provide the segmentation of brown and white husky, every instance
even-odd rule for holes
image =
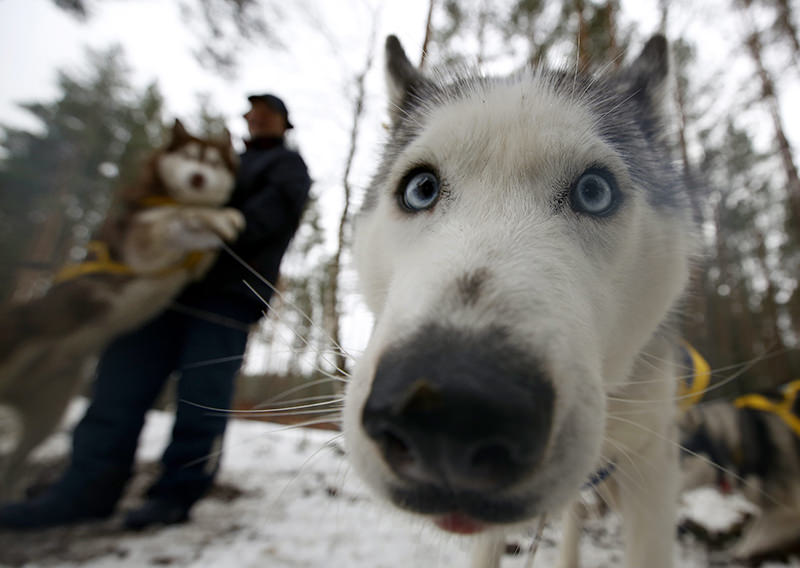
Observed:
[[[9,496],[26,455],[54,429],[97,355],[117,336],[140,325],[164,310],[188,283],[201,277],[212,264],[222,242],[234,240],[245,225],[240,211],[222,206],[229,200],[234,184],[237,161],[228,132],[220,141],[195,138],[176,119],[168,145],[156,151],[144,169],[141,181],[122,195],[121,213],[106,220],[97,239],[90,243],[86,260],[61,270],[47,294],[23,304],[9,306],[0,313],[0,495]]]

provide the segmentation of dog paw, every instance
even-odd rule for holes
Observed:
[[[22,438],[23,430],[23,425],[20,414],[13,408],[5,404],[0,404],[0,457],[10,455],[16,448]]]
[[[211,229],[221,237],[224,241],[233,241],[245,227],[245,218],[239,210],[231,208],[225,208],[218,212],[210,221]]]

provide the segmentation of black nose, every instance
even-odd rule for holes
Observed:
[[[194,189],[198,189],[202,188],[205,184],[205,176],[200,173],[193,173],[190,178],[190,184]]]
[[[386,462],[403,481],[459,492],[502,489],[517,481],[537,465],[547,445],[553,410],[554,392],[534,358],[511,344],[506,331],[495,329],[474,333],[457,332],[436,326],[428,326],[402,345],[387,352],[380,359],[370,394],[363,409],[362,422],[365,431],[378,445]]]

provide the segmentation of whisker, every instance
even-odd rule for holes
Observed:
[[[629,450],[621,443],[608,437],[604,437],[604,441],[608,443],[626,459],[630,464],[632,468],[636,470],[636,473],[639,478],[638,482],[643,483],[646,478],[631,455]]]
[[[249,333],[251,326],[235,319],[231,318],[215,313],[193,307],[176,302],[172,302],[168,309],[174,311],[223,326],[241,330]]]
[[[236,253],[232,249],[229,245],[223,242],[221,247],[239,263],[257,278],[265,285],[270,288],[277,297],[286,305],[292,308],[298,313],[315,329],[320,332],[344,355],[349,356],[348,352],[340,345],[330,337],[328,333],[317,325],[305,312],[289,300],[270,282],[254,269]],[[269,303],[264,300],[253,288],[248,282],[244,281],[250,290],[269,307]]]
[[[294,429],[331,423],[333,421],[320,419],[315,419],[304,422],[277,428],[269,430],[268,434],[276,433]],[[209,453],[205,456],[190,461],[184,464],[183,467],[191,467],[209,460],[218,458],[222,455],[223,451],[230,451],[230,448],[219,448],[221,449]],[[309,456],[303,463],[303,467],[313,457],[326,447],[334,440],[340,438],[343,434],[336,434],[325,445]],[[254,436],[240,442],[242,446],[256,439],[260,439],[263,435],[259,434],[258,436]]]
[[[291,394],[316,386],[332,382],[346,382],[346,380],[333,374],[332,376],[305,382],[294,387],[290,388],[275,396],[261,403],[254,408],[262,407],[274,402],[282,400]]]
[[[304,410],[282,411],[277,410],[273,412],[271,411],[266,411],[254,412],[242,417],[251,419],[262,418],[268,421],[273,418],[279,418],[297,416],[306,416],[317,415],[321,417],[335,418],[341,416],[342,407],[338,408],[330,409]]]
[[[755,486],[734,472],[716,463],[704,456],[687,448],[678,442],[667,437],[636,422],[615,416],[609,414],[608,418],[636,427],[645,432],[655,436],[661,440],[670,444],[692,456],[702,460],[702,461],[718,470],[731,476],[745,486],[758,492],[773,504],[780,507],[787,507],[779,502],[760,488]]]
[[[531,543],[527,551],[527,560],[525,564],[525,568],[533,568],[533,565],[537,551],[541,542],[547,518],[547,514],[542,514],[539,519],[538,525]]]
[[[782,353],[764,354],[763,355],[743,364],[740,370],[726,378],[696,393],[688,393],[684,395],[676,396],[669,399],[635,399],[620,397],[616,397],[610,394],[606,395],[607,399],[615,402],[639,404],[649,404],[647,403],[661,404],[665,402],[674,402],[690,398],[716,390],[730,383],[738,378],[757,364],[769,358],[780,355]],[[637,381],[632,381],[629,385],[635,385]]]
[[[257,410],[247,409],[242,410],[230,409],[216,408],[194,402],[184,399],[180,399],[180,402],[202,409],[223,414],[237,414],[242,415],[253,414],[262,415],[277,412],[284,412],[296,410],[302,410],[312,408],[318,408],[324,406],[329,406],[333,404],[340,404],[344,400],[340,397],[335,399],[321,402],[276,409],[255,409]]]
[[[303,428],[307,428],[325,424],[332,424],[338,426],[339,430],[341,430],[341,414],[331,416],[330,418],[317,418],[293,424],[283,425],[280,427],[269,431],[268,434],[276,433]],[[342,435],[340,433],[337,437]]]
[[[317,395],[304,397],[282,401],[282,404],[292,405],[305,403],[315,401],[322,401],[326,400],[330,401],[335,400],[343,401],[344,397],[340,395],[326,394]],[[275,406],[266,402],[262,403],[249,407],[248,410],[265,410]]]
[[[321,446],[307,457],[300,466],[296,475],[287,481],[283,488],[278,492],[273,501],[275,502],[279,501],[286,491],[296,479],[297,480],[304,469],[310,462],[313,459],[326,449],[331,448],[336,449],[335,443],[339,441],[344,435],[340,433],[333,436]]]
[[[302,354],[306,352],[306,350],[299,347],[286,346],[285,348],[277,349],[273,350],[274,353],[283,354],[288,354],[293,355]],[[315,349],[315,353],[335,355],[339,353],[336,349]],[[362,354],[364,350],[351,350],[355,354]],[[272,312],[277,314],[279,312]],[[288,326],[284,321],[284,324]]]
[[[192,369],[216,364],[223,363],[240,360],[244,359],[244,354],[236,355],[223,357],[190,363],[185,364],[181,366],[180,370]]]
[[[259,292],[255,290],[251,284],[244,280],[242,281],[249,290],[260,300],[261,300],[268,309],[274,312],[274,310],[269,303]],[[345,370],[341,369],[334,363],[324,357],[322,358],[343,376],[350,376]],[[307,346],[311,347],[307,339],[290,327],[290,331]],[[310,318],[295,307],[303,317],[310,321],[315,329],[320,329],[312,321]],[[294,305],[287,301],[287,305],[294,307]],[[329,338],[325,332],[321,330],[325,336]],[[343,349],[341,353],[347,354]]]

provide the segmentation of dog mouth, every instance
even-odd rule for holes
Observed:
[[[466,514],[460,513],[450,513],[434,517],[434,523],[442,530],[456,534],[467,535],[477,534],[485,530],[489,526],[485,523],[474,519]]]
[[[406,487],[396,487],[390,490],[391,499],[396,506],[409,511],[431,517],[432,521],[442,530],[458,534],[474,534],[485,530],[495,525],[511,524],[530,519],[536,515],[536,499],[532,497],[501,498],[473,492],[455,492],[433,486],[416,486],[412,488]]]

